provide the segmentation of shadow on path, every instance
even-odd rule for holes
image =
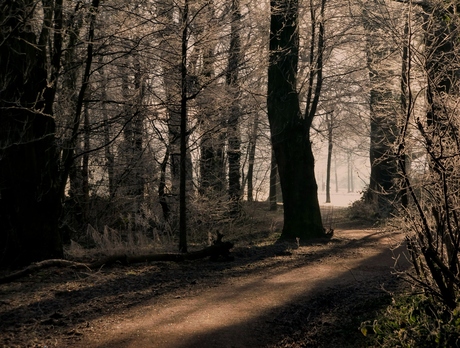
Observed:
[[[394,288],[397,279],[391,272],[394,265],[394,254],[400,254],[404,249],[403,245],[392,252],[389,247],[391,243],[388,234],[373,230],[363,231],[361,238],[333,240],[326,245],[318,245],[317,251],[314,247],[299,248],[290,263],[274,263],[269,267],[264,264],[252,266],[251,262],[234,264],[225,270],[228,281],[218,287],[204,290],[198,294],[154,303],[145,303],[121,322],[110,326],[106,331],[89,337],[76,346],[105,348],[112,347],[172,347],[177,348],[200,347],[208,348],[219,347],[264,347],[283,343],[284,338],[295,336],[297,332],[290,332],[290,327],[302,327],[331,335],[328,347],[343,347],[343,341],[334,346],[341,321],[351,319],[337,317],[337,315],[358,316],[354,310],[360,308],[360,315],[366,315],[366,307],[371,308],[369,301],[381,301],[385,294],[381,287],[382,283]],[[306,338],[299,334],[299,340],[304,339],[304,347],[317,347],[318,337],[314,333]],[[360,334],[356,328],[356,333],[343,333],[354,347]],[[101,344],[93,344],[95,337]],[[318,325],[324,326],[326,330],[318,329]],[[263,253],[260,247],[256,253]],[[342,306],[344,311],[336,310]]]

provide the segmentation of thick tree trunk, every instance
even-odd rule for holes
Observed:
[[[51,113],[54,94],[47,82],[47,72],[45,68],[45,55],[38,47],[35,35],[27,29],[29,22],[23,22],[25,7],[24,2],[12,2],[9,14],[0,14],[0,20],[5,30],[1,32],[9,34],[5,38],[0,32],[0,42],[7,40],[0,51],[0,78],[6,85],[2,86],[0,105],[1,114],[0,119],[0,265],[22,264],[51,257],[61,257],[63,252],[58,227],[58,220],[60,212],[60,198],[57,148],[55,141],[55,124]]]
[[[279,2],[272,1],[270,44],[270,61],[268,73],[268,93],[267,102],[273,150],[275,154],[279,174],[284,206],[284,225],[281,239],[293,239],[297,237],[302,240],[325,236],[317,194],[317,186],[314,170],[314,161],[309,134],[310,125],[315,112],[318,94],[313,95],[314,102],[307,101],[307,107],[311,107],[311,111],[306,117],[302,117],[299,104],[299,97],[296,89],[299,46],[298,19],[298,1],[284,0]],[[315,92],[319,92],[320,86],[318,84]],[[319,66],[323,65],[318,58]],[[318,76],[319,84],[322,76]]]
[[[393,153],[393,146],[396,140],[395,134],[397,134],[396,117],[391,117],[391,110],[387,109],[387,113],[382,110],[383,106],[391,100],[393,94],[389,91],[383,91],[372,89],[370,100],[371,120],[370,128],[371,132],[370,155],[371,170],[370,177],[369,193],[371,198],[371,202],[375,204],[381,216],[388,217],[391,213],[393,209],[393,202],[396,192],[394,186],[395,181],[398,176],[398,170],[396,158]]]
[[[363,14],[365,28],[367,37],[366,50],[370,84],[369,106],[370,114],[370,160],[371,168],[369,190],[367,197],[369,203],[374,204],[382,217],[389,217],[394,207],[393,203],[396,196],[395,182],[398,178],[397,158],[394,154],[394,144],[396,140],[397,128],[397,114],[393,111],[397,109],[392,92],[389,87],[393,72],[389,66],[385,64],[394,49],[382,38],[377,35],[379,10],[373,7],[378,5],[369,2]]]
[[[224,153],[222,145],[224,139],[215,139],[211,136],[204,135],[200,147],[201,154],[200,161],[200,192],[203,194],[209,194],[209,190],[214,193],[220,194],[224,188],[225,179],[224,160]]]
[[[284,225],[282,235],[282,239],[294,239],[297,237],[303,240],[312,238],[323,237],[325,232],[323,228],[317,193],[317,185],[314,170],[314,159],[310,141],[298,127],[294,127],[287,131],[290,136],[282,143],[275,143],[274,147],[283,197],[284,213]]]
[[[58,227],[58,222],[60,211],[60,198],[58,180],[58,161],[56,147],[54,140],[54,121],[51,117],[35,114],[31,111],[23,110],[18,112],[12,110],[8,112],[2,112],[0,124],[0,159],[0,265],[23,264],[52,257],[62,257],[62,247]],[[24,125],[27,125],[27,131],[23,133]],[[12,137],[12,133],[16,133],[20,137]]]

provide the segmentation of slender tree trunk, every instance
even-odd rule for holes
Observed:
[[[125,67],[119,69],[119,74],[122,76],[121,83],[122,96],[125,102],[123,114],[124,121],[122,150],[119,156],[122,161],[122,170],[119,176],[119,186],[122,190],[122,195],[130,200],[130,209],[133,214],[138,213],[143,202],[145,186],[144,165],[142,161],[144,152],[144,145],[143,141],[144,133],[144,121],[145,113],[143,108],[144,98],[144,84],[141,64],[138,57],[135,54],[132,58],[133,64],[131,65],[131,56],[127,59]],[[129,76],[133,77],[132,82]]]
[[[197,99],[197,103],[203,116],[200,122],[202,125],[202,139],[200,145],[200,193],[205,195],[212,192],[212,193],[220,195],[224,192],[226,180],[224,153],[225,138],[223,130],[225,122],[217,107],[214,95],[205,90],[200,93]],[[203,61],[203,75],[205,80],[209,80],[215,78],[214,68],[215,60],[214,47],[204,48]],[[209,20],[214,17],[214,11],[210,8]]]
[[[168,116],[168,133],[169,142],[168,147],[170,158],[171,190],[172,195],[177,197],[179,193],[180,179],[180,144],[181,90],[181,65],[180,56],[174,53],[180,51],[181,47],[180,40],[176,36],[179,29],[179,25],[174,17],[174,12],[176,8],[174,2],[170,1],[163,1],[158,3],[158,15],[165,24],[164,28],[160,33],[160,48],[162,57],[163,79],[166,97],[165,104]],[[173,209],[177,212],[177,204]]]
[[[338,173],[337,170],[337,159],[335,155],[334,157],[334,165],[335,181],[335,192],[338,193],[339,191]]]
[[[160,180],[159,184],[158,189],[159,202],[162,208],[163,215],[164,221],[168,221],[170,217],[170,208],[166,198],[166,194],[165,190],[166,186],[166,169],[169,156],[169,149],[166,150],[166,151],[163,159],[160,166]]]
[[[60,183],[61,185],[61,196],[64,197],[69,173],[73,164],[77,139],[80,127],[85,94],[89,84],[89,80],[91,73],[91,69],[93,56],[95,29],[95,25],[99,4],[99,0],[92,0],[90,11],[90,18],[87,48],[87,54],[85,62],[85,66],[82,79],[82,84],[78,94],[70,138],[69,138],[65,147],[62,152],[62,167]]]
[[[278,176],[278,172],[276,160],[274,151],[272,149],[271,154],[271,159],[270,178],[269,199],[269,203],[270,203],[269,207],[270,211],[276,211],[278,207],[277,191],[278,182],[277,178]]]
[[[88,210],[89,206],[89,166],[90,134],[90,121],[89,116],[88,103],[85,103],[83,114],[84,115],[83,130],[83,146],[82,167],[82,199],[81,203],[82,211],[82,215],[83,221],[87,221]]]
[[[350,150],[347,154],[347,158],[348,176],[348,192],[354,192],[354,187],[353,170],[353,166],[352,153]]]
[[[253,194],[253,180],[254,172],[255,154],[258,131],[259,116],[257,112],[254,116],[252,131],[250,135],[248,149],[248,161],[247,184],[247,198],[251,203],[254,199]]]
[[[241,61],[240,24],[241,17],[239,0],[232,0],[231,6],[232,16],[229,59],[226,80],[229,87],[232,100],[228,122],[228,166],[230,209],[230,215],[236,216],[240,214],[241,188],[241,182],[240,165],[241,153],[240,146],[241,142],[239,126],[241,110],[239,105],[240,101],[240,95],[238,78]]]
[[[407,119],[405,115],[409,112],[408,107],[408,84],[409,62],[408,63],[409,55],[409,16],[406,15],[404,28],[402,60],[401,69],[401,82],[400,86],[401,90],[401,111],[403,120]],[[400,198],[401,204],[404,208],[408,208],[409,192],[407,182],[404,177],[404,172],[408,172],[408,166],[407,153],[405,147],[405,133],[406,125],[404,124],[401,128],[399,146],[404,151],[398,151],[398,159],[400,167],[403,167],[404,169],[400,178],[401,185]]]
[[[132,187],[130,191],[136,202],[136,210],[138,212],[144,200],[145,188],[145,180],[143,159],[144,149],[144,120],[145,112],[143,108],[144,98],[144,84],[141,64],[137,56],[134,59],[134,89],[135,97],[133,101],[134,102],[133,111],[135,115],[133,119],[132,136],[131,144],[132,148],[132,162],[133,172]]]
[[[185,1],[182,18],[182,34],[181,57],[181,107],[180,130],[180,186],[179,229],[179,251],[183,253],[187,253],[187,222],[186,203],[187,190],[186,186],[187,178],[187,167],[186,163],[187,155],[187,54],[188,36],[189,4],[188,0]]]
[[[71,21],[68,29],[67,46],[63,53],[63,69],[66,73],[61,77],[62,81],[59,100],[56,102],[63,102],[67,105],[63,108],[61,107],[59,118],[68,123],[65,128],[72,129],[71,123],[73,119],[77,103],[77,87],[82,63],[78,60],[77,47],[80,37],[80,32],[83,25],[83,19],[77,19],[80,16],[75,16],[73,21]],[[82,164],[83,158],[79,157],[74,159],[69,172],[67,198],[63,202],[64,215],[65,223],[72,229],[81,231],[86,222],[82,198],[83,196]],[[75,150],[75,155],[82,152],[80,141],[77,138]]]
[[[328,130],[328,146],[327,163],[326,184],[326,203],[331,203],[330,191],[331,171],[332,152],[333,148],[333,119],[332,112],[326,114],[326,122]]]
[[[115,194],[115,181],[114,160],[114,156],[112,152],[111,145],[109,145],[111,141],[111,128],[109,123],[109,119],[108,112],[105,101],[107,100],[107,93],[106,88],[108,81],[105,69],[101,68],[100,72],[101,72],[103,84],[100,88],[102,89],[101,97],[102,101],[102,111],[101,109],[103,120],[104,143],[107,145],[104,147],[105,165],[106,170],[107,168],[108,184],[108,192],[110,198],[114,198]],[[103,65],[102,57],[101,59],[100,65]]]
[[[170,191],[172,198],[168,203],[168,214],[170,217],[179,215],[179,219],[173,219],[175,223],[179,220],[179,231],[180,229],[180,219],[181,164],[181,136],[185,135],[188,143],[188,135],[181,133],[182,113],[184,112],[183,103],[187,101],[183,97],[183,92],[182,88],[185,82],[182,76],[183,64],[182,60],[184,39],[188,39],[183,37],[184,31],[183,25],[184,13],[184,9],[188,7],[188,0],[182,9],[173,0],[166,0],[158,3],[157,9],[159,18],[165,23],[165,27],[160,33],[160,47],[162,59],[163,81],[166,96],[165,105],[168,117],[167,123],[168,129],[168,146],[171,187]],[[187,189],[192,187],[192,162],[188,145],[185,152]],[[178,18],[176,15],[176,10],[183,15]]]

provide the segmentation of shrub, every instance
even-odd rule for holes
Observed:
[[[424,294],[418,294],[416,295],[405,295],[394,298],[392,304],[372,322],[368,321],[361,324],[361,332],[366,336],[370,337],[374,346],[383,347],[419,347],[423,348],[444,347],[460,347],[460,306],[452,310],[434,297],[429,297]]]

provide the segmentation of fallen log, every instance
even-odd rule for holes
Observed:
[[[24,269],[0,278],[0,284],[7,283],[26,276],[37,272],[43,269],[54,267],[64,268],[69,267],[79,269],[91,269],[87,264],[61,259],[50,259],[42,261],[32,264]]]
[[[180,262],[188,260],[196,260],[208,257],[213,261],[232,261],[233,257],[230,252],[234,245],[230,242],[222,242],[222,236],[219,232],[217,240],[212,245],[200,250],[186,253],[172,253],[158,254],[132,255],[121,254],[108,256],[102,259],[89,263],[84,263],[61,259],[51,259],[38,262],[31,265],[22,270],[13,273],[0,278],[0,284],[4,284],[32,274],[44,269],[53,267],[81,269],[94,270],[117,263],[124,265],[147,262],[159,262],[163,261],[170,262]]]
[[[221,242],[199,250],[181,254],[156,254],[148,255],[127,257],[127,263],[135,263],[149,261],[173,261],[178,262],[188,260],[193,260],[202,259],[208,257],[213,261],[217,261],[221,256],[224,261],[229,261],[233,260],[230,254],[230,249],[233,248],[233,243],[229,242]]]

